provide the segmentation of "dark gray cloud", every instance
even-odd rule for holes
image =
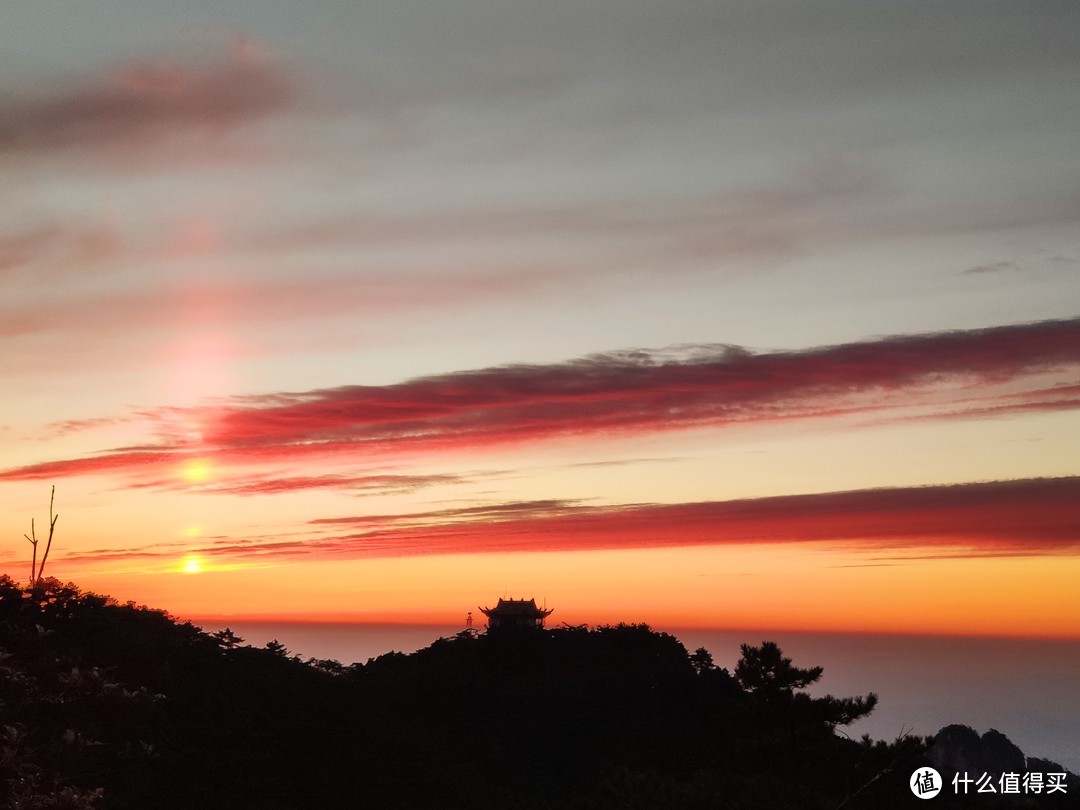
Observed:
[[[0,152],[43,152],[70,148],[121,149],[160,141],[176,134],[197,129],[212,136],[282,109],[293,101],[295,92],[292,80],[271,63],[247,60],[205,67],[140,64],[123,67],[95,81],[81,81],[65,90],[38,97],[0,99]]]
[[[992,273],[1011,272],[1015,272],[1021,270],[1020,266],[1011,261],[1000,261],[995,263],[975,266],[962,271],[962,275],[975,275]]]

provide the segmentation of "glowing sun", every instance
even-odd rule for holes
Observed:
[[[183,561],[182,567],[182,571],[187,574],[195,574],[202,573],[204,569],[201,561],[198,557],[190,556]]]
[[[211,471],[211,465],[209,460],[202,458],[187,460],[182,469],[182,475],[184,479],[192,483],[200,483],[205,481],[209,478]]]

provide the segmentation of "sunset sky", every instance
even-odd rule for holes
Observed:
[[[0,569],[26,580],[31,518],[40,537],[55,484],[58,536],[45,573],[187,617],[232,616],[452,623],[501,596],[546,598],[554,622],[648,621],[659,626],[1080,637],[1080,3],[780,1],[336,2],[105,0],[97,3],[14,2],[0,16]]]

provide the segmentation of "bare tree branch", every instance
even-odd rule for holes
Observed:
[[[37,573],[37,580],[41,579],[47,558],[52,544],[55,526],[58,519],[59,515],[53,515],[53,510],[55,494],[55,485],[53,485],[50,500],[50,529],[46,547],[43,554],[41,563]]]
[[[31,524],[31,533],[32,537],[27,535],[24,532],[24,537],[30,542],[33,548],[33,552],[31,572],[30,582],[31,586],[36,580],[36,573],[37,543],[36,534],[34,526],[34,520],[32,517]]]
[[[33,547],[31,570],[30,585],[33,586],[41,580],[46,562],[50,551],[56,525],[59,515],[54,513],[55,485],[53,485],[50,500],[50,529],[45,549],[39,566],[37,561],[38,541],[36,537],[35,518],[31,518],[31,533],[23,535]]]

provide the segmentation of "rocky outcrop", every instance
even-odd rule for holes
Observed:
[[[948,782],[954,774],[965,773],[973,777],[989,774],[994,783],[1004,773],[1024,774],[1030,771],[1045,774],[1056,773],[1066,773],[1065,782],[1072,799],[1080,787],[1080,778],[1055,762],[1043,759],[1025,757],[1024,753],[1001,732],[992,729],[981,736],[972,728],[964,725],[950,725],[943,728],[932,738],[933,742],[926,751],[926,757]]]

